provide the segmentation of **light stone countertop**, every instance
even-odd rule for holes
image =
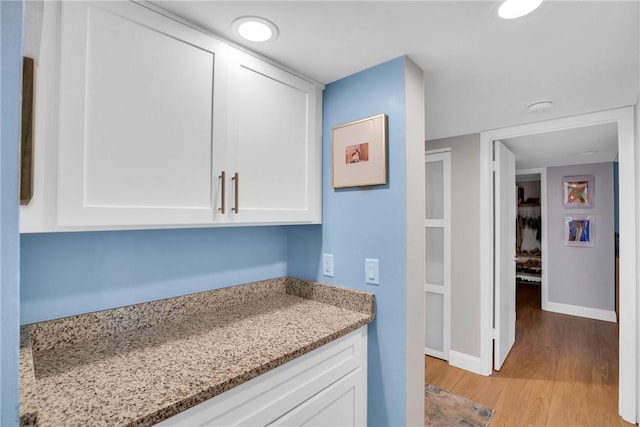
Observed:
[[[21,424],[44,426],[149,426],[187,409],[373,321],[375,314],[375,300],[372,294],[287,277],[67,318],[24,326],[21,350]]]

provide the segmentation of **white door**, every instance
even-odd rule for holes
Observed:
[[[425,226],[426,256],[424,293],[425,315],[425,354],[442,359],[448,360],[450,347],[450,284],[451,280],[450,267],[450,212],[451,186],[450,151],[439,152],[427,151],[425,158]]]
[[[500,142],[496,140],[494,148],[495,234],[495,251],[494,314],[494,369],[499,371],[515,341],[516,306],[515,301],[515,249],[516,206],[515,155]]]

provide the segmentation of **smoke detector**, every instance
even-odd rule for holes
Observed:
[[[542,101],[538,102],[535,102],[528,105],[528,111],[532,113],[542,112],[550,109],[554,106],[553,105],[552,101]]]

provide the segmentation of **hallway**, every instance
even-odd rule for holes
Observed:
[[[445,361],[425,356],[426,382],[495,409],[490,427],[503,426],[632,426],[617,415],[618,386],[618,324],[542,311],[540,307],[540,289],[535,285],[525,285],[519,284],[517,290],[516,342],[501,370],[488,378],[450,366]]]

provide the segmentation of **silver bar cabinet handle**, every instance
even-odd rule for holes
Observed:
[[[239,213],[239,173],[236,172],[232,178],[232,181],[234,181],[235,190],[234,195],[234,206],[232,209],[233,212],[237,214]]]
[[[225,171],[221,171],[221,173],[218,178],[221,182],[221,207],[217,209],[222,213],[220,214],[225,214],[226,192],[226,175]]]

